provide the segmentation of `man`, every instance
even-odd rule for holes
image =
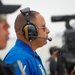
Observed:
[[[58,52],[57,48],[58,47],[54,46],[49,49],[50,57],[48,60],[49,64],[49,67],[50,75],[57,75],[57,63],[55,59],[56,59]]]
[[[9,36],[8,27],[9,29],[9,25],[6,20],[7,19],[6,14],[12,13],[16,11],[20,6],[21,5],[3,5],[1,1],[1,0],[0,1],[0,49],[4,49],[5,48],[7,44],[7,40],[9,39],[8,34]]]
[[[14,46],[8,53],[4,59],[4,62],[9,65],[10,65],[14,63],[19,60],[21,61],[21,66],[23,66],[23,69],[26,73],[26,75],[47,75],[44,67],[41,60],[40,56],[36,53],[36,49],[41,47],[45,45],[46,43],[47,45],[48,33],[50,32],[48,28],[46,27],[46,23],[43,16],[38,12],[33,10],[30,10],[30,8],[24,8],[26,9],[22,9],[21,12],[17,17],[15,21],[15,30],[17,37],[17,38],[16,42]],[[16,75],[21,75],[21,72],[20,72],[18,67],[16,65],[15,69]]]
[[[2,3],[1,0],[0,0],[0,50],[4,49],[6,46],[7,45],[7,41],[9,39],[8,35],[9,35],[8,28],[9,28],[9,24],[7,23],[6,19],[8,19],[6,18],[6,14],[12,13],[15,12],[20,7],[20,5],[4,5]],[[4,64],[0,59],[0,75],[10,75],[11,74],[11,75],[14,75],[14,73],[11,67],[8,66]],[[7,70],[7,69],[9,69]],[[8,71],[9,70],[9,71]]]

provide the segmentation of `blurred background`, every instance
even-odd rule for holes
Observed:
[[[50,33],[49,36],[52,37],[52,41],[51,42],[47,41],[49,42],[44,46],[38,49],[37,51],[41,58],[43,62],[44,66],[45,66],[46,61],[49,57],[50,56],[49,53],[49,48],[52,46],[56,46],[61,47],[62,45],[62,36],[66,28],[65,27],[65,22],[55,22],[57,23],[51,22],[51,16],[62,15],[75,15],[75,0],[2,0],[2,3],[5,4],[18,4],[22,6],[15,12],[9,15],[8,13],[7,18],[8,22],[10,25],[9,31],[10,33],[10,38],[8,42],[7,46],[4,50],[0,51],[0,56],[2,60],[6,54],[13,45],[15,44],[16,36],[14,29],[14,22],[16,17],[20,11],[20,9],[22,9],[26,7],[30,7],[32,9],[30,10],[35,10],[40,12],[44,17],[46,21],[46,26],[50,29]],[[75,21],[73,20],[69,23],[72,24],[74,27],[75,22],[74,24]]]

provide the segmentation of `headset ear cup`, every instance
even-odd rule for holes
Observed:
[[[24,28],[25,34],[24,34],[26,39],[29,40],[28,35],[28,26],[27,24]]]
[[[24,25],[24,27],[22,29],[23,36],[28,40],[28,25]]]
[[[36,39],[37,35],[38,36],[37,28],[32,24],[27,25],[27,24],[23,27],[23,31],[22,29],[24,37],[28,40],[32,40]],[[34,37],[35,35],[36,37]]]
[[[28,25],[28,30],[29,40],[33,40],[36,39],[37,35],[38,36],[37,28],[32,24],[30,25]],[[31,36],[33,37],[30,37]]]

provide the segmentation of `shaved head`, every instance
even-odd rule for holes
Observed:
[[[17,33],[21,34],[22,33],[22,29],[25,24],[26,24],[26,18],[25,17],[21,12],[17,17],[15,21],[15,27],[14,25],[16,34],[19,34]],[[30,11],[30,17],[29,15],[30,19],[30,22],[34,24],[35,24],[36,20],[35,22],[36,18],[36,15],[39,14],[38,12],[34,11]]]
[[[16,33],[22,30],[22,28],[25,24],[26,22],[25,17],[20,13],[17,17],[15,21],[15,31]]]

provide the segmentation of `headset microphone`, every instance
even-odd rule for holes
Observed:
[[[50,37],[46,39],[49,41],[52,41],[52,38]]]
[[[52,38],[51,37],[47,38],[42,37],[38,36],[28,36],[31,38],[38,38],[45,39],[49,41],[52,41]]]

